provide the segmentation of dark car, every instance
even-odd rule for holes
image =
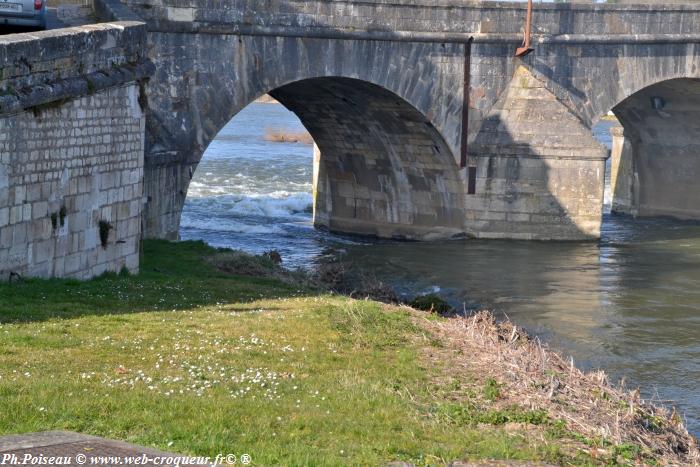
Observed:
[[[47,22],[47,7],[46,0],[0,0],[0,32],[3,26],[15,26],[39,29],[45,29]]]

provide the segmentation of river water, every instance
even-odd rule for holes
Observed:
[[[299,120],[279,104],[254,103],[245,108],[223,129],[208,149],[195,173],[182,217],[181,234],[182,239],[201,239],[213,245],[230,247],[257,253],[277,248],[288,267],[309,267],[324,254],[338,254],[393,284],[405,296],[434,291],[469,309],[488,308],[508,317],[558,350],[572,357],[581,368],[602,368],[616,380],[624,378],[630,387],[642,386],[643,396],[673,403],[686,418],[690,431],[700,436],[700,232],[700,223],[634,219],[606,214],[600,242],[551,243],[472,240],[431,243],[372,241],[315,231],[311,224],[312,147],[306,144],[265,142],[264,135],[268,129],[296,132],[304,130]],[[609,145],[608,123],[596,127],[596,136]]]

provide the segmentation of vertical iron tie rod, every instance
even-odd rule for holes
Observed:
[[[515,55],[518,57],[523,57],[527,55],[534,50],[531,47],[531,36],[533,5],[533,0],[528,0],[528,4],[527,11],[526,21],[524,33],[524,39],[523,43],[521,47],[517,49]]]
[[[470,92],[471,70],[471,52],[473,37],[470,37],[468,41],[464,44],[464,67],[463,96],[462,119],[461,150],[461,156],[460,167],[465,168],[468,162],[468,142],[469,120]]]

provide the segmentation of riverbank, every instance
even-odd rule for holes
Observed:
[[[356,299],[318,291],[313,280],[293,275],[252,276],[274,271],[274,256],[250,261],[229,252],[215,250],[199,242],[171,243],[147,240],[140,275],[109,275],[89,282],[29,280],[0,286],[0,434],[59,429],[78,431],[189,454],[250,453],[255,464],[379,464],[397,459],[418,464],[439,464],[461,459],[521,459],[563,464],[591,464],[649,462],[689,464],[697,460],[697,448],[674,415],[640,401],[637,395],[611,387],[600,374],[583,374],[509,324],[496,324],[488,314],[449,319],[401,306]]]

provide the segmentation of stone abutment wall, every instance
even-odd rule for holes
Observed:
[[[150,74],[152,67],[141,55],[145,42],[145,31],[142,23],[124,23],[96,25],[31,34],[16,34],[0,38],[0,67],[3,73],[0,82],[0,279],[22,276],[89,278],[107,271],[138,270],[143,198],[143,166],[145,120],[141,99],[140,82]]]

